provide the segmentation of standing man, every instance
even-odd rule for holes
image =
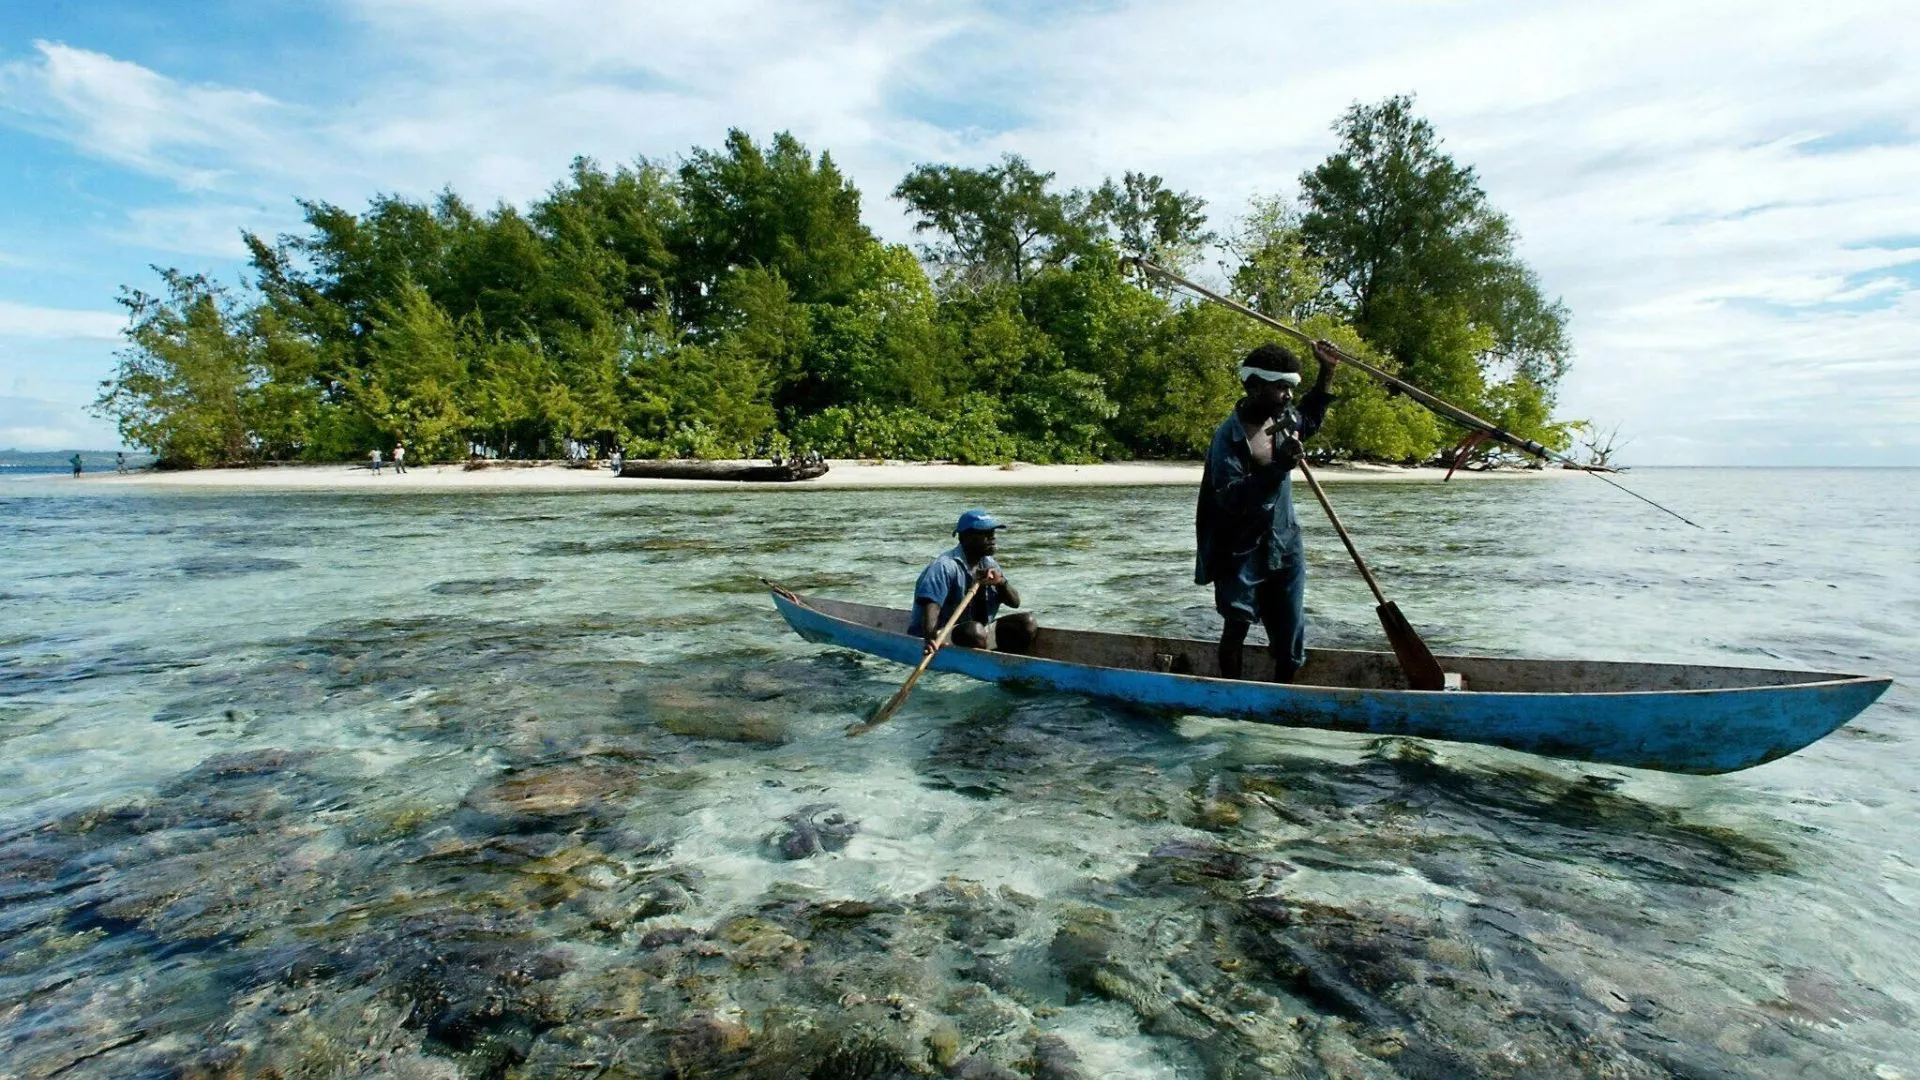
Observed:
[[[1301,441],[1319,431],[1333,397],[1329,391],[1338,365],[1338,354],[1329,342],[1316,341],[1313,350],[1319,363],[1316,384],[1294,404],[1293,394],[1301,379],[1300,359],[1286,347],[1269,343],[1251,350],[1238,369],[1245,395],[1216,431],[1207,457],[1196,513],[1196,584],[1214,584],[1216,608],[1226,621],[1217,653],[1221,677],[1241,678],[1243,646],[1252,622],[1259,620],[1267,631],[1277,682],[1289,682],[1305,660],[1304,593],[1306,570],[1302,538],[1293,503],[1290,474],[1303,452]]]
[[[393,463],[395,475],[402,475],[406,473],[405,461],[406,455],[406,448],[403,440],[397,440],[393,452]]]
[[[953,630],[951,642],[966,647],[1024,653],[1036,629],[1032,615],[1026,613],[995,622],[995,617],[1002,604],[1015,608],[1022,606],[1019,594],[1007,580],[994,557],[999,523],[984,509],[971,509],[962,514],[953,530],[960,544],[932,561],[918,577],[908,633],[922,638],[926,654],[935,651],[938,631],[952,615],[974,581],[982,586]]]
[[[376,447],[370,451],[369,459],[370,463],[370,468],[373,475],[381,475],[382,461],[382,452]]]

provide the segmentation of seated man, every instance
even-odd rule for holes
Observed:
[[[951,642],[964,647],[1024,653],[1032,638],[1036,624],[1029,613],[994,621],[1001,604],[1016,608],[1022,606],[1020,596],[1007,580],[993,556],[999,523],[983,509],[965,511],[954,528],[960,544],[934,560],[921,574],[916,584],[909,633],[923,638],[928,654],[935,650],[935,638],[976,579],[982,585],[952,633]]]

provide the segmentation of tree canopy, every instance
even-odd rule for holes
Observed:
[[[1473,170],[1444,153],[1430,124],[1414,114],[1412,97],[1395,96],[1375,105],[1353,105],[1334,127],[1342,142],[1334,154],[1300,178],[1302,208],[1297,231],[1304,251],[1317,259],[1340,309],[1367,341],[1398,361],[1406,379],[1445,398],[1482,403],[1524,398],[1546,405],[1570,358],[1564,305],[1544,298],[1534,273],[1517,257],[1509,219],[1492,207]]]
[[[169,466],[350,459],[405,438],[415,460],[559,456],[567,446],[648,456],[746,456],[801,448],[839,455],[991,462],[1197,456],[1237,396],[1236,359],[1273,335],[1246,318],[1136,286],[1121,274],[1121,254],[1140,252],[1165,265],[1190,266],[1223,249],[1230,290],[1260,310],[1292,320],[1549,444],[1565,435],[1549,418],[1553,389],[1568,359],[1564,308],[1546,300],[1470,170],[1451,161],[1405,97],[1351,109],[1337,124],[1341,148],[1301,179],[1300,200],[1256,199],[1223,241],[1210,230],[1204,201],[1136,170],[1087,189],[1066,189],[1016,155],[984,167],[920,164],[893,191],[913,216],[919,250],[881,241],[861,220],[861,193],[831,160],[783,132],[764,145],[736,129],[715,149],[693,149],[673,168],[644,158],[609,169],[584,158],[532,205],[477,209],[449,190],[428,201],[380,195],[363,212],[303,201],[304,229],[270,239],[248,234],[252,280],[240,288],[166,269],[158,294],[127,289],[128,345],[95,407]],[[1351,378],[1319,442],[1321,454],[1412,461],[1433,457],[1450,437],[1426,412]]]

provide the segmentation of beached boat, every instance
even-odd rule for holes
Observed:
[[[930,667],[996,683],[1087,695],[1181,713],[1235,718],[1270,724],[1486,744],[1555,757],[1674,772],[1715,774],[1752,767],[1801,749],[1854,718],[1886,690],[1891,679],[1847,674],[1697,665],[1455,656],[1437,658],[1463,685],[1458,691],[1412,691],[1391,652],[1314,649],[1292,684],[1252,681],[1273,670],[1263,647],[1249,646],[1244,664],[1249,681],[1219,678],[1214,642],[1041,627],[1027,652],[1014,654],[949,647],[938,652]],[[779,612],[802,637],[913,665],[922,657],[922,641],[907,634],[908,612],[795,594],[776,586],[772,595]]]
[[[625,478],[688,480],[714,480],[744,482],[793,482],[816,478],[828,472],[830,466],[824,461],[791,460],[781,463],[745,461],[651,460],[629,460],[623,463],[618,476]]]

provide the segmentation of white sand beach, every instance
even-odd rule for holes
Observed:
[[[1180,486],[1197,486],[1202,472],[1199,462],[1129,462],[1086,465],[1039,465],[979,466],[863,460],[834,460],[824,477],[792,483],[741,484],[735,482],[620,478],[607,468],[579,469],[560,463],[530,463],[472,469],[456,464],[415,466],[398,476],[389,469],[376,476],[359,464],[296,465],[166,472],[145,470],[123,475],[104,473],[38,478],[27,482],[94,491],[146,490],[364,493],[486,491],[552,491],[639,492],[730,489],[802,490]],[[1315,475],[1327,483],[1376,482],[1436,482],[1446,477],[1443,468],[1351,465],[1317,467]],[[1510,470],[1455,472],[1455,481],[1504,481],[1577,475],[1562,469]]]

